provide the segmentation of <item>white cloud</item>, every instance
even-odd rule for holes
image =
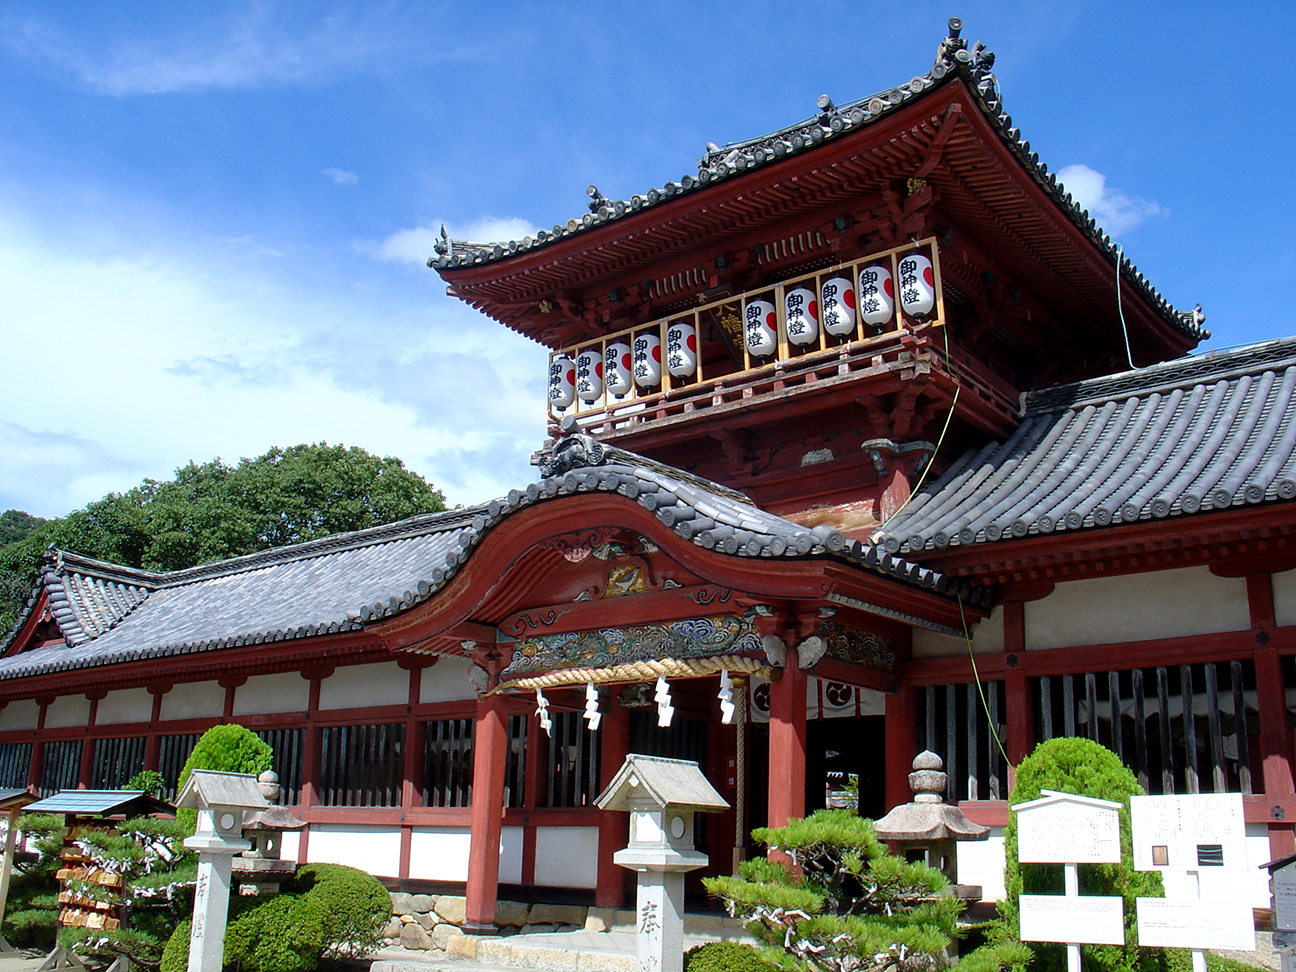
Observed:
[[[335,168],[327,168],[322,170],[323,174],[332,180],[336,185],[351,185],[358,182],[358,177],[357,173]]]
[[[97,251],[94,228],[66,227],[58,239],[45,239],[0,215],[0,312],[6,361],[45,364],[9,369],[0,391],[0,509],[15,507],[43,516],[59,515],[113,490],[128,489],[145,476],[165,478],[186,461],[259,455],[271,446],[327,440],[400,457],[459,503],[478,502],[530,480],[528,457],[544,435],[544,351],[429,288],[405,303],[355,291],[345,279],[332,292],[264,275],[283,261],[250,267],[211,251],[209,240],[187,250],[172,243]]]
[[[1116,238],[1136,228],[1148,219],[1161,213],[1161,207],[1154,201],[1131,197],[1107,186],[1105,175],[1083,164],[1075,164],[1062,168],[1058,173],[1058,177],[1082,208],[1086,209],[1104,231]]]
[[[526,220],[514,217],[499,218],[486,216],[467,224],[454,224],[433,220],[426,225],[397,231],[376,245],[366,245],[364,249],[380,259],[392,262],[409,262],[423,264],[434,252],[434,245],[440,238],[443,224],[451,239],[478,242],[506,242],[536,235],[540,230]]]

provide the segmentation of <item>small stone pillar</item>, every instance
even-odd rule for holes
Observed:
[[[265,810],[269,804],[259,789],[255,778],[249,774],[194,770],[176,802],[177,807],[197,810],[196,834],[185,841],[185,847],[199,854],[188,967],[188,972],[222,972],[233,855],[252,849],[252,844],[241,836],[244,810]]]
[[[914,797],[912,802],[895,807],[875,823],[875,831],[879,839],[893,844],[897,853],[907,858],[915,851],[921,851],[926,864],[941,871],[949,881],[953,895],[970,902],[980,901],[982,894],[981,886],[959,885],[957,879],[956,842],[968,840],[987,840],[990,828],[971,823],[959,808],[943,803],[943,796],[947,783],[941,758],[931,751],[924,751],[913,760],[913,771],[908,778]]]
[[[637,872],[637,972],[683,972],[683,903],[684,873],[706,866],[709,857],[693,848],[694,812],[717,812],[729,806],[705,778],[696,762],[630,754],[595,804],[601,809],[630,812],[630,840],[627,847],[613,854],[614,863]]]

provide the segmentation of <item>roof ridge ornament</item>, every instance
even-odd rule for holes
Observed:
[[[604,465],[607,461],[607,452],[604,446],[594,437],[579,431],[579,426],[574,416],[566,416],[560,426],[560,437],[553,446],[549,457],[542,458],[539,463],[540,473],[546,478],[560,475],[574,469]],[[597,191],[592,185],[590,190]]]

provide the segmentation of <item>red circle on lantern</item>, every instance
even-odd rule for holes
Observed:
[[[597,377],[601,379],[603,376],[603,363],[600,359],[595,366],[595,373]]]
[[[574,385],[575,379],[575,371],[576,370],[572,369],[567,372],[566,379],[566,384],[570,385]]]
[[[652,348],[653,359],[659,363],[661,359],[661,352],[660,345],[657,345]]]
[[[933,269],[929,266],[924,269],[923,274],[925,282],[930,286],[934,286],[934,280]]]
[[[885,280],[884,287],[885,291],[888,297],[893,297],[893,288],[892,281],[889,277]]]
[[[848,288],[843,291],[842,296],[842,301],[845,305],[847,307],[853,310],[855,307],[855,294],[854,290]]]
[[[774,329],[776,322],[776,317],[775,313],[771,311],[771,312],[767,314],[766,323],[767,327]]]
[[[690,352],[696,352],[696,335],[691,333],[687,336],[686,345]]]
[[[622,367],[628,371],[631,369],[631,355],[628,351],[622,355]]]
[[[809,303],[809,313],[810,317],[817,321],[819,318],[818,302],[812,299]]]

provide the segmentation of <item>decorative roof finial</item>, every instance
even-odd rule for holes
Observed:
[[[600,191],[596,185],[591,184],[587,189],[587,195],[590,197],[589,208],[591,212],[597,212],[601,206],[606,205],[608,201]]]

